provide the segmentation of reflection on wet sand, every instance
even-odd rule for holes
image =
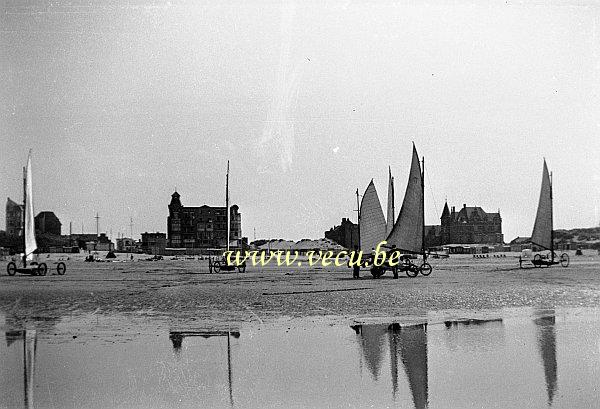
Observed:
[[[498,350],[503,348],[505,332],[503,318],[495,318],[493,319],[464,319],[448,320],[444,321],[445,329],[445,342],[450,351],[467,350],[476,350],[480,351],[491,350]]]
[[[8,348],[15,342],[19,340],[23,340],[23,390],[24,408],[29,409],[34,407],[34,397],[33,393],[34,389],[34,378],[37,343],[37,330],[31,330],[6,331],[5,335]]]
[[[492,323],[502,323],[503,321],[500,317],[495,319],[466,319],[452,320],[444,321],[446,328],[459,327],[463,326],[476,325],[482,325]]]
[[[548,405],[551,406],[557,389],[557,367],[556,344],[555,321],[555,313],[553,309],[549,310],[545,309],[537,311],[538,318],[533,321],[536,325],[538,347],[540,351],[543,365],[548,399]]]
[[[233,409],[234,405],[233,391],[232,374],[231,345],[230,337],[233,337],[237,339],[241,336],[239,331],[170,331],[169,336],[173,346],[176,355],[180,354],[184,337],[201,337],[207,339],[213,337],[227,337],[227,354],[228,376],[228,388],[230,405]]]
[[[405,370],[412,396],[413,404],[416,409],[426,408],[428,404],[428,373],[427,350],[427,323],[415,325],[403,326],[397,324],[357,325],[351,326],[360,338],[361,350],[374,379],[377,380],[379,374],[386,335],[389,343],[392,386],[392,391],[394,399],[398,388],[398,354],[399,354]]]

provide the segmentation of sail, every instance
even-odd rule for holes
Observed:
[[[37,330],[24,330],[24,382],[24,392],[25,408],[29,409],[34,407],[34,382],[35,378],[34,376],[36,355],[37,339]]]
[[[33,208],[32,182],[31,159],[31,153],[30,151],[28,158],[25,179],[25,222],[24,227],[25,249],[25,254],[28,260],[33,260],[33,253],[37,248],[35,236],[34,209]]]
[[[424,206],[423,183],[421,169],[417,152],[413,143],[413,154],[408,183],[403,203],[399,214],[395,224],[387,239],[388,244],[406,252],[420,253],[422,251],[423,239],[424,217]]]
[[[398,342],[400,346],[400,354],[408,380],[412,396],[415,409],[425,409],[428,405],[428,368],[427,335],[427,324],[421,324],[412,326],[403,327],[397,332]]]
[[[373,380],[377,381],[378,380],[385,350],[385,344],[386,334],[388,330],[388,326],[384,324],[369,324],[365,325],[358,325],[354,327],[355,331],[358,327],[358,333],[360,336],[360,348],[365,361]]]
[[[551,407],[557,387],[557,363],[556,344],[555,321],[554,311],[552,311],[550,316],[543,316],[535,320],[538,334],[537,340],[542,359],[548,399],[548,405]]]
[[[380,202],[373,180],[371,180],[363,196],[360,207],[360,245],[363,252],[370,254],[385,237],[386,233],[386,226],[382,208]]]
[[[537,213],[531,239],[532,243],[547,249],[552,249],[552,191],[549,173],[545,159],[544,161],[542,183],[538,207]]]
[[[395,219],[394,198],[394,180],[391,173],[391,167],[389,170],[388,199],[387,207],[386,230],[386,235],[392,231]]]
[[[398,386],[398,356],[399,342],[397,334],[397,331],[394,330],[394,324],[392,324],[389,329],[388,334],[389,338],[390,360],[390,366],[392,382],[392,394],[395,401]]]

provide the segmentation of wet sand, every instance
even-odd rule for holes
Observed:
[[[368,322],[398,320],[409,322],[426,314],[438,314],[441,318],[464,314],[487,316],[490,311],[508,307],[546,306],[555,307],[600,307],[600,255],[571,256],[571,265],[567,268],[560,267],[519,269],[515,253],[499,258],[476,259],[471,256],[454,256],[449,259],[429,259],[434,268],[432,276],[411,278],[401,275],[398,280],[392,279],[389,272],[378,280],[373,279],[368,271],[361,271],[361,279],[355,281],[349,268],[297,267],[248,267],[246,273],[231,273],[209,274],[207,261],[187,260],[140,261],[111,263],[87,263],[80,260],[67,261],[67,274],[63,276],[53,275],[55,257],[46,260],[50,268],[49,275],[42,277],[18,275],[11,278],[4,273],[0,276],[0,311],[6,318],[5,326],[21,326],[25,322],[49,323],[60,320],[71,323],[68,330],[83,333],[96,330],[86,322],[90,319],[107,331],[122,331],[135,326],[139,332],[151,333],[172,327],[212,329],[253,323],[285,326],[296,320],[335,323]],[[4,272],[6,263],[1,263],[0,267]]]
[[[372,279],[367,270],[355,281],[349,268],[248,268],[246,273],[209,274],[206,260],[139,261],[119,263],[85,263],[80,258],[67,261],[67,275],[0,277],[0,326],[6,342],[0,342],[0,407],[78,408],[263,407],[399,407],[430,408],[499,407],[594,407],[600,398],[597,381],[600,370],[600,259],[592,254],[571,258],[571,267],[519,269],[516,257],[478,259],[468,255],[430,261],[435,268],[431,276]],[[44,259],[53,271],[55,257]]]

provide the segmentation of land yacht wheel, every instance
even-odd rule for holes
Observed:
[[[215,260],[212,265],[213,269],[213,270],[215,273],[219,273],[221,269],[221,263],[219,261]]]
[[[413,278],[417,276],[420,270],[419,267],[412,263],[413,262],[408,261],[408,265],[406,271],[407,276]]]
[[[570,260],[568,254],[566,253],[562,253],[560,257],[560,263],[562,267],[568,267],[569,265]]]
[[[371,271],[372,276],[376,279],[380,277],[384,274],[385,270],[381,267],[379,266],[372,266]]]
[[[14,276],[16,273],[16,264],[13,262],[9,262],[7,266],[7,272],[9,276]]]
[[[45,276],[47,273],[48,268],[47,267],[46,263],[40,263],[37,268],[37,275],[41,276]]]
[[[66,271],[66,267],[65,263],[61,262],[60,261],[57,265],[56,269],[58,274],[60,275],[64,275]]]
[[[244,264],[238,266],[237,268],[239,273],[245,273],[246,269],[246,263],[242,263]]]
[[[534,266],[537,267],[541,267],[542,260],[542,256],[540,254],[536,254],[534,257],[533,262]]]
[[[430,275],[432,271],[432,267],[429,263],[425,262],[419,267],[420,271],[423,276],[428,276]]]

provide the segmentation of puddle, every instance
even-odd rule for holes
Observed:
[[[116,342],[105,336],[97,339],[90,335],[83,339],[49,337],[44,328],[6,329],[0,342],[0,391],[4,397],[0,407],[75,408],[135,407],[144,408],[182,407],[252,408],[275,407],[401,407],[405,408],[490,407],[552,407],[557,408],[594,407],[600,399],[598,384],[600,372],[600,316],[596,310],[548,309],[529,309],[519,314],[512,312],[493,318],[464,317],[435,320],[430,317],[419,323],[358,323],[351,325],[315,325],[307,327],[249,327],[203,330],[185,328],[154,334],[127,334],[127,339]]]

